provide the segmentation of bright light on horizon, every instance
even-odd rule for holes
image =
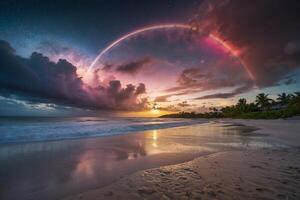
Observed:
[[[151,108],[151,113],[155,114],[159,114],[160,112],[158,109],[154,108],[152,110]]]

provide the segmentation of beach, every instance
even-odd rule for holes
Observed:
[[[300,0],[247,0],[59,0],[0,0],[0,200],[300,200]]]
[[[198,158],[190,162],[142,171],[125,178],[107,187],[92,191],[87,192],[67,199],[229,199],[299,199],[300,191],[299,193],[300,172],[299,168],[300,162],[299,153],[300,149],[291,149],[287,150],[272,150],[228,152],[216,153],[211,155]]]
[[[299,137],[299,121],[271,120],[264,121],[258,120],[222,120],[222,123],[233,123],[237,125],[242,125],[255,126],[259,129],[254,132],[272,138],[273,142],[278,141],[278,146],[258,148],[245,148],[241,150],[232,150],[219,152],[199,157],[189,162],[141,171],[126,177],[106,187],[80,194],[66,199],[296,199],[300,199],[300,193],[298,187],[300,183],[300,150],[298,141]]]
[[[155,127],[129,133],[63,140],[20,142],[1,144],[0,151],[1,199],[299,199],[300,195],[297,187],[300,183],[300,175],[299,120],[226,120],[202,120],[185,123],[183,127],[181,122],[176,126],[159,128]]]

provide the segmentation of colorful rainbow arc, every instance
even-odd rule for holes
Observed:
[[[103,55],[119,43],[137,34],[152,30],[163,29],[177,28],[182,29],[187,29],[195,31],[199,31],[200,30],[196,30],[193,26],[185,24],[179,24],[175,23],[177,24],[161,24],[142,28],[129,33],[119,38],[112,43],[100,52],[98,55],[93,61],[89,67],[85,75],[89,74],[92,69],[95,65],[101,58]],[[240,61],[243,66],[251,79],[254,80],[254,77],[250,71],[239,57],[234,50],[229,47],[226,43],[216,36],[210,33],[209,37],[220,44],[221,45]]]

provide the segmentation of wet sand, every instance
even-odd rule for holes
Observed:
[[[190,126],[133,133],[124,135],[85,139],[0,145],[0,199],[201,199],[210,198],[217,199],[240,199],[244,197],[250,200],[253,196],[263,194],[262,199],[268,195],[261,186],[265,185],[266,180],[270,186],[276,180],[283,181],[284,187],[280,184],[275,186],[278,190],[276,198],[285,198],[287,194],[291,200],[299,195],[292,184],[299,184],[299,156],[299,152],[293,136],[291,143],[288,139],[283,142],[277,137],[272,136],[271,129],[264,133],[264,128],[259,129],[252,125],[246,126],[240,121],[214,121],[207,123]],[[277,173],[285,177],[285,170],[292,175],[286,182]],[[261,163],[271,159],[276,161],[285,158],[285,162],[273,162]],[[295,134],[300,130],[300,125],[295,125],[296,132],[290,134]],[[284,129],[282,134],[289,134],[289,130]],[[249,184],[255,185],[251,190]],[[237,185],[241,185],[241,191]]]
[[[205,199],[224,199],[228,200],[253,199],[299,199],[300,195],[299,187],[300,179],[300,159],[299,157],[300,149],[291,149],[287,150],[269,150],[222,152],[209,155],[198,158],[190,162],[142,171],[127,177],[109,186],[67,198],[68,200],[75,199],[129,199],[133,200],[144,199]]]
[[[199,157],[189,162],[136,172],[108,186],[89,191],[73,196],[65,198],[69,200],[82,199],[177,199],[273,199],[300,199],[300,150],[299,141],[295,140],[299,138],[300,130],[299,121],[294,121],[278,120],[274,121],[236,120],[222,120],[223,127],[230,127],[234,130],[244,126],[243,124],[259,127],[260,129],[239,133],[240,136],[248,138],[255,137],[261,137],[265,142],[265,146],[260,144],[261,141],[250,141],[246,146],[249,148],[240,148],[224,149],[211,154]],[[233,130],[224,134],[236,134]]]

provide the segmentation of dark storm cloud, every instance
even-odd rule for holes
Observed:
[[[122,108],[128,110],[132,110],[145,109],[148,100],[146,98],[141,100],[140,102],[137,102],[137,97],[142,94],[146,93],[145,85],[141,82],[137,87],[131,84],[126,85],[126,87],[122,88],[121,82],[118,80],[113,80],[109,82],[109,86],[106,88],[102,88],[100,89],[104,91],[105,98],[109,101],[107,103],[109,104],[108,107],[121,109]]]
[[[56,63],[50,61],[48,57],[46,57],[39,53],[34,53],[28,58],[23,58],[16,55],[13,48],[6,41],[0,41],[0,94],[3,96],[11,96],[28,101],[45,102],[49,102],[58,104],[69,105],[86,108],[105,109],[142,109],[146,106],[147,100],[139,100],[139,95],[140,95],[146,92],[145,85],[143,84],[136,86],[130,84],[123,88],[119,80],[110,80],[108,84],[93,88],[83,83],[83,82],[76,72],[76,67],[67,61],[61,59]]]
[[[120,65],[116,67],[116,71],[121,72],[119,73],[124,73],[134,75],[141,71],[146,65],[147,64],[151,62],[151,59],[148,57],[144,58],[143,59],[131,62],[121,65]]]
[[[285,1],[281,0],[255,0],[251,1],[229,0],[210,0],[203,4],[198,13],[200,14],[191,22],[207,33],[212,33],[218,36],[226,42],[231,45],[240,52],[239,56],[253,75],[257,86],[262,87],[266,87],[275,85],[279,82],[284,79],[287,74],[291,73],[300,67],[300,17],[299,13],[300,7],[300,0],[294,0]]]

